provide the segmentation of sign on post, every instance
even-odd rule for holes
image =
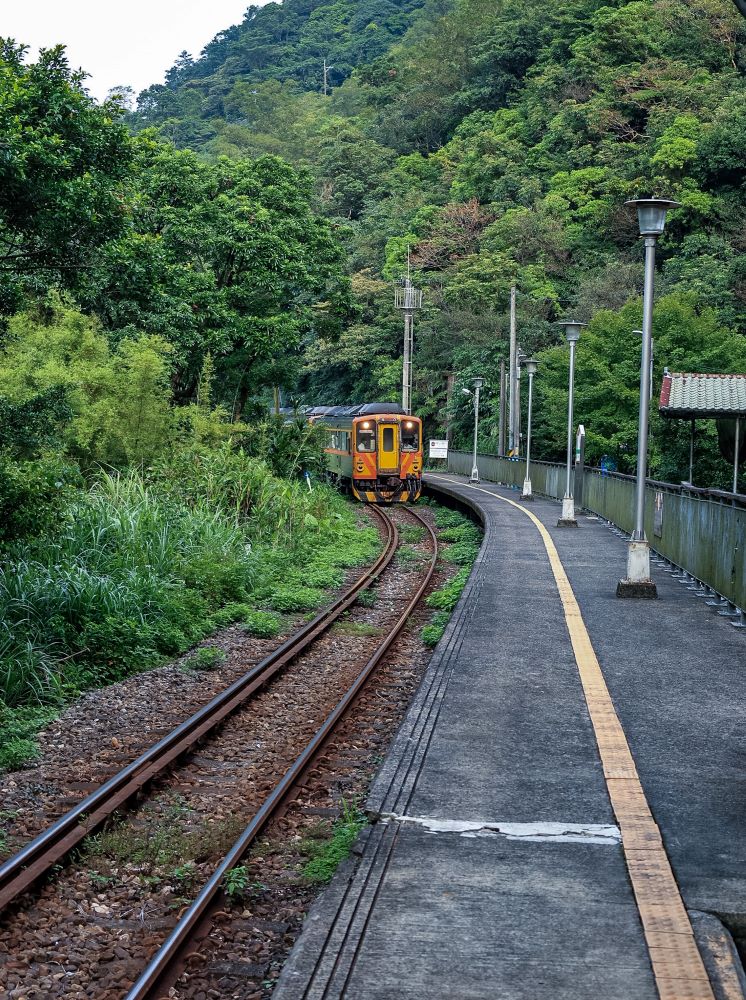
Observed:
[[[448,440],[429,439],[429,459],[448,459]]]

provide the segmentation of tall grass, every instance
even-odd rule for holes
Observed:
[[[229,604],[271,607],[273,595],[289,609],[293,603],[286,588],[312,582],[322,587],[340,583],[339,567],[368,559],[375,546],[375,532],[358,532],[352,513],[336,494],[321,485],[310,494],[304,484],[276,479],[262,462],[226,447],[216,451],[183,453],[144,476],[133,471],[120,475],[101,473],[89,489],[76,494],[55,534],[8,548],[0,570],[0,707],[41,703],[116,680],[188,648],[225,620],[219,610]]]

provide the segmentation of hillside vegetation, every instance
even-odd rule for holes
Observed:
[[[628,470],[635,451],[636,405],[633,401],[639,344],[630,331],[639,325],[642,261],[635,220],[623,201],[652,193],[680,200],[660,245],[658,292],[664,329],[657,353],[656,384],[664,365],[702,370],[746,370],[742,337],[746,330],[746,21],[731,0],[640,0],[629,3],[579,0],[552,6],[532,0],[456,0],[422,7],[404,37],[361,64],[325,99],[318,74],[287,73],[285,59],[300,60],[303,43],[295,40],[273,68],[253,66],[216,101],[217,89],[238,64],[208,47],[203,58],[174,70],[161,100],[146,92],[136,119],[174,137],[195,130],[193,143],[208,160],[223,154],[238,161],[270,149],[312,172],[317,210],[343,226],[357,312],[339,338],[313,335],[307,343],[301,386],[309,400],[325,401],[396,394],[400,372],[400,323],[391,306],[390,281],[403,270],[407,245],[428,305],[418,322],[415,398],[418,409],[443,429],[446,372],[484,375],[494,388],[499,356],[505,356],[509,283],[518,282],[520,343],[547,363],[537,379],[539,448],[547,458],[561,453],[563,437],[561,390],[567,367],[553,321],[572,312],[600,335],[623,316],[630,329],[618,331],[613,352],[603,335],[580,345],[579,399],[592,459],[609,452]],[[657,474],[684,475],[685,449],[677,444],[679,429],[656,427],[653,468]],[[726,477],[715,452],[712,426],[700,452],[699,481]],[[261,11],[276,37],[283,18],[302,9],[288,0]],[[250,17],[232,43],[249,57],[258,35]],[[494,445],[496,414],[489,397],[484,446]],[[328,15],[329,4],[306,4],[308,25]],[[468,400],[453,403],[457,428],[468,425]],[[598,398],[615,419],[596,419]]]

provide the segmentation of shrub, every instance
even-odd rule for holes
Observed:
[[[456,606],[468,579],[471,571],[470,567],[464,567],[442,588],[431,593],[425,601],[428,606],[452,613]]]
[[[76,467],[55,456],[49,456],[37,460],[14,461],[7,457],[0,457],[0,540],[8,542],[21,538],[36,536],[54,530],[61,522],[66,507],[70,501],[74,487],[81,485],[80,473]]]
[[[429,647],[434,647],[441,638],[450,619],[450,614],[444,611],[440,611],[435,615],[430,623],[422,628],[421,633],[421,637],[424,644]]]
[[[357,604],[368,609],[374,607],[377,601],[377,593],[371,586],[357,593]]]
[[[235,622],[243,620],[251,611],[250,607],[247,603],[232,602],[214,612],[211,617],[211,623],[213,627],[219,628],[228,626]]]
[[[39,747],[37,741],[30,738],[12,737],[3,741],[0,747],[0,768],[8,770],[17,770],[25,764],[39,757]]]
[[[224,875],[223,882],[223,889],[230,899],[242,900],[250,889],[264,888],[258,883],[250,881],[250,876],[248,867],[244,865],[240,865],[233,868]]]
[[[187,669],[199,671],[210,671],[215,669],[224,663],[226,659],[226,655],[220,648],[213,646],[206,646],[198,649],[188,658],[185,664]]]
[[[335,589],[340,587],[344,580],[344,573],[338,568],[333,567],[315,566],[312,565],[302,574],[304,583],[310,587]]]
[[[282,628],[282,620],[276,615],[270,612],[257,610],[250,611],[243,617],[243,625],[245,629],[250,635],[261,638],[273,638],[279,634]]]
[[[446,561],[460,565],[471,565],[477,557],[479,551],[479,547],[476,543],[470,542],[460,542],[452,545],[443,551],[442,558]]]
[[[39,748],[35,736],[37,732],[55,718],[57,711],[55,707],[12,709],[0,702],[0,769],[16,769],[39,756]]]
[[[430,594],[426,601],[427,605],[438,610],[429,624],[422,628],[421,637],[424,644],[430,647],[435,646],[441,638],[466,584],[470,574],[472,564],[478,555],[481,533],[477,527],[458,512],[442,508],[435,508],[436,523],[440,526],[439,539],[452,543],[443,551],[442,558],[446,561],[462,566],[458,573],[441,588]]]
[[[481,540],[481,533],[479,528],[470,521],[464,520],[461,524],[443,529],[439,531],[439,540],[446,542],[462,542],[464,541],[476,543]]]
[[[281,587],[274,590],[269,599],[272,608],[277,611],[287,613],[309,611],[314,610],[322,604],[325,594],[319,589],[298,585]]]
[[[436,526],[439,528],[461,527],[463,524],[468,523],[466,518],[462,514],[455,510],[437,505],[434,509],[434,515]]]
[[[399,529],[400,539],[404,542],[410,544],[416,544],[422,541],[425,536],[426,532],[424,528],[417,525],[407,525]]]

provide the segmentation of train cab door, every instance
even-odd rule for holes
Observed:
[[[378,471],[382,474],[399,473],[399,428],[397,424],[380,422],[378,426]]]

